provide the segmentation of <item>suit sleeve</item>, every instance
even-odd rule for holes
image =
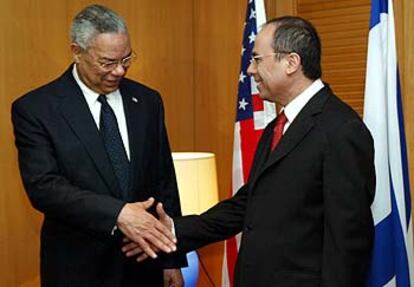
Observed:
[[[96,232],[102,232],[109,235],[116,223],[116,219],[120,211],[125,203],[110,196],[100,195],[88,190],[82,189],[74,185],[66,178],[62,174],[60,170],[58,161],[52,141],[41,121],[30,111],[30,107],[18,101],[13,104],[12,109],[12,118],[18,153],[18,158],[20,170],[24,186],[31,202],[34,207],[45,214],[49,219],[55,219],[77,227]]]
[[[244,185],[232,198],[223,201],[217,204],[202,214],[200,215],[192,215],[174,219],[175,228],[178,241],[178,249],[187,252],[198,248],[208,244],[226,239],[242,231],[246,208],[248,195],[248,186]]]
[[[272,131],[273,122],[268,124],[257,146],[249,176],[249,179],[245,185],[241,187],[233,197],[220,202],[202,214],[186,216],[178,218],[174,218],[175,227],[178,241],[178,246],[179,250],[190,251],[211,243],[224,240],[237,234],[242,231],[249,202],[249,183],[257,170],[260,159],[266,151],[266,147],[268,139]]]
[[[324,164],[324,230],[322,266],[322,286],[352,287],[359,286],[364,286],[370,260],[373,241],[373,221],[370,207],[374,197],[375,189],[375,177],[373,140],[368,130],[358,118],[347,123],[335,132],[330,141]]]
[[[166,127],[165,126],[163,105],[160,97],[158,97],[159,101],[159,117],[158,121],[159,125],[158,127],[159,131],[159,146],[160,148],[158,156],[158,161],[159,165],[158,172],[159,195],[157,199],[158,201],[162,202],[165,210],[171,217],[181,216],[181,209],[175,173]],[[187,266],[187,262],[185,253],[177,252],[172,254],[162,254],[161,257],[162,263],[164,268],[174,268]]]

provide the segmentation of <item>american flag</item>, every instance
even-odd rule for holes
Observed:
[[[266,22],[266,18],[263,0],[248,0],[242,47],[241,52],[241,69],[239,77],[239,81],[237,101],[237,112],[234,133],[233,164],[232,190],[231,195],[235,194],[240,187],[247,181],[257,144],[265,126],[276,117],[276,111],[274,103],[265,102],[261,100],[255,83],[253,78],[247,75],[247,71],[250,61],[256,35],[260,28],[260,26]],[[240,236],[239,235],[226,241],[223,262],[222,285],[224,287],[233,286],[233,278],[234,268],[237,256]]]

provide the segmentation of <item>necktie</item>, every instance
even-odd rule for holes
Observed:
[[[287,122],[287,118],[283,110],[278,116],[277,116],[275,125],[273,130],[274,132],[272,141],[271,150],[273,151],[279,143],[283,135],[283,131],[284,127]]]
[[[98,100],[101,104],[100,123],[100,131],[104,144],[106,150],[113,167],[115,174],[117,178],[122,191],[122,195],[124,199],[127,198],[128,187],[129,173],[129,164],[127,156],[125,149],[118,126],[117,120],[113,110],[108,103],[105,95],[99,95]]]

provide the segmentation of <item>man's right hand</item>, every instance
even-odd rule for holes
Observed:
[[[122,209],[117,220],[117,225],[124,235],[137,244],[138,244],[144,253],[153,258],[157,257],[155,250],[160,250],[169,253],[176,250],[176,239],[171,230],[166,227],[152,215],[146,211],[150,207],[154,204],[154,198],[149,198],[148,200],[143,202],[127,203]]]
[[[137,256],[136,262],[141,262],[148,258],[149,255],[145,252],[143,250],[137,243],[132,241],[128,238],[124,238],[124,240],[123,240],[125,244],[122,248],[122,250],[128,258],[129,257]],[[170,230],[172,231],[173,229],[173,222],[172,220],[164,210],[163,207],[162,203],[158,203],[156,209],[160,222]],[[159,250],[159,249],[154,246],[149,247],[158,254]]]

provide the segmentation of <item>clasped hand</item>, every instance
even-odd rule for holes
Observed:
[[[157,258],[157,252],[163,251],[164,252],[169,253],[176,250],[176,239],[172,232],[172,222],[170,217],[164,211],[161,203],[158,203],[156,209],[160,219],[158,220],[146,210],[155,203],[154,198],[149,198],[147,201],[131,203],[126,204],[119,214],[117,222],[118,227],[126,237],[124,238],[125,245],[121,250],[129,257],[138,255],[137,260],[139,262],[149,257],[153,258]]]

